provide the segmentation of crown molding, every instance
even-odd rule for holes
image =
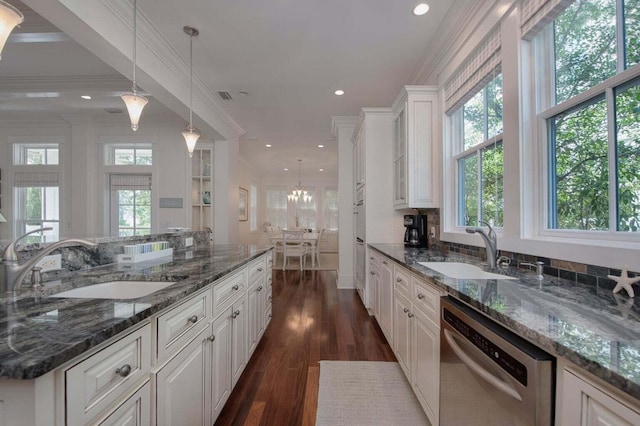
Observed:
[[[0,78],[0,92],[19,91],[41,91],[50,89],[56,91],[67,90],[94,89],[118,91],[126,91],[129,80],[122,76],[112,75],[99,76],[65,76],[25,77],[9,76]]]
[[[355,128],[357,124],[358,117],[354,116],[331,116],[331,134],[336,138],[338,137],[338,133],[339,129],[344,127],[351,128]]]

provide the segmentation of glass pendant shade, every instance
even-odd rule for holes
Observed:
[[[7,222],[3,215],[0,212],[0,223],[5,223]]]
[[[10,4],[4,1],[0,0],[0,60],[2,51],[9,36],[13,29],[24,21],[24,16],[20,11]]]
[[[185,139],[188,151],[190,157],[192,157],[195,146],[200,136],[200,133],[196,131],[193,127],[189,126],[189,128],[181,133]]]
[[[132,131],[136,131],[138,129],[138,125],[144,106],[149,102],[146,98],[135,93],[129,93],[121,95],[121,96],[127,108],[130,118]]]

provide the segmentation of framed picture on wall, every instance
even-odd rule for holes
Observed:
[[[248,190],[241,187],[239,189],[239,221],[248,221]]]

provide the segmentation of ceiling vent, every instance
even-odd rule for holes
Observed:
[[[119,108],[104,108],[104,112],[105,111],[110,114],[119,114],[123,113],[123,110]]]
[[[231,94],[227,91],[218,91],[219,96],[224,100],[232,100],[232,98]]]

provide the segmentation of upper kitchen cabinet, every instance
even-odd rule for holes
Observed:
[[[438,159],[440,135],[439,131],[437,86],[404,86],[402,91],[392,106],[394,117],[393,144],[394,207],[398,209],[415,208],[437,208],[439,195],[438,189],[439,163]]]
[[[192,179],[191,180],[191,205],[192,209],[191,226],[191,230],[206,230],[206,228],[213,229],[213,210],[212,206],[213,188],[213,149],[209,147],[201,147],[194,150],[191,160]]]

